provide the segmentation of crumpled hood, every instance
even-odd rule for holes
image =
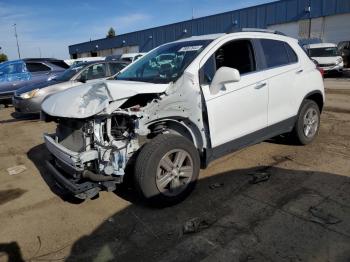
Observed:
[[[49,115],[54,116],[70,118],[85,118],[90,117],[103,111],[108,106],[110,102],[119,100],[121,105],[129,98],[137,94],[156,93],[164,93],[170,84],[159,84],[140,82],[116,80],[102,81],[98,80],[90,83],[80,85],[63,91],[50,96],[43,101],[42,106],[42,110]]]

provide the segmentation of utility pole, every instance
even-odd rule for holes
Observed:
[[[38,46],[39,54],[40,59],[42,56],[41,52],[41,48],[39,47]]]
[[[15,34],[17,45],[18,54],[19,60],[21,58],[20,53],[19,45],[18,41],[18,37],[16,27],[16,22],[14,25],[13,23]]]
[[[307,20],[309,20],[308,29],[308,37],[310,40],[311,36],[312,24],[311,9],[311,1],[309,1],[308,6],[306,10],[307,10],[309,19]]]

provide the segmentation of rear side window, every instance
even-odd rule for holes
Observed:
[[[293,49],[288,45],[290,44],[284,43],[288,56],[289,60],[289,63],[294,63],[298,62],[298,58],[296,54]]]
[[[69,64],[68,66],[64,61],[57,60],[59,61],[53,61],[49,62],[57,66],[65,69],[69,68]]]
[[[35,63],[30,62],[26,63],[27,70],[30,72],[35,72],[50,71],[51,69],[47,66],[41,63]]]
[[[288,55],[284,42],[275,40],[265,39],[261,39],[260,41],[262,46],[263,52],[265,56],[266,64],[267,68],[270,68],[290,64]]]

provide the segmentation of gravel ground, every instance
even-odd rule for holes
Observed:
[[[186,201],[174,207],[159,209],[147,207],[137,200],[132,190],[120,189],[113,193],[102,192],[97,199],[78,202],[65,197],[55,186],[44,165],[48,153],[43,145],[42,132],[53,132],[56,126],[33,119],[13,118],[13,108],[0,109],[0,261],[61,261],[211,261],[350,261],[350,81],[346,79],[327,78],[325,81],[328,95],[319,136],[313,144],[304,147],[292,145],[282,139],[273,139],[245,149],[217,160],[201,173],[197,188]],[[249,183],[257,172],[264,172],[270,176],[269,180],[256,184]],[[24,165],[27,169],[19,174],[10,176],[6,169],[16,165]]]

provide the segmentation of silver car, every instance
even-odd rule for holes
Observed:
[[[62,75],[45,82],[24,87],[17,90],[14,95],[12,101],[15,108],[16,112],[27,114],[33,114],[41,112],[41,104],[47,96],[72,87],[91,81],[98,79],[105,79],[113,76],[129,64],[125,62],[115,61],[93,61],[91,62],[86,62],[75,65],[66,70]]]

